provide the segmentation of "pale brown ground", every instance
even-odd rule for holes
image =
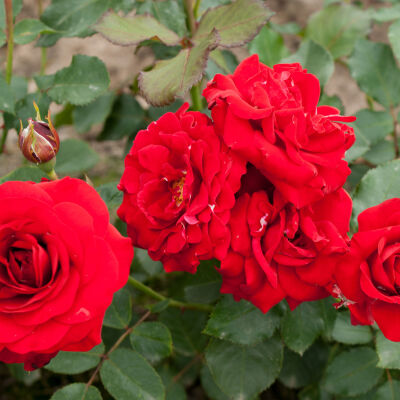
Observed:
[[[46,73],[53,73],[62,68],[69,65],[74,54],[85,54],[99,57],[106,65],[110,74],[112,88],[128,87],[134,77],[143,67],[151,62],[151,55],[145,48],[134,55],[134,47],[121,47],[113,45],[98,35],[87,38],[68,38],[62,39],[48,51],[48,64]],[[366,105],[364,96],[359,90],[356,84],[350,77],[347,68],[337,64],[334,74],[326,86],[326,92],[330,95],[337,94],[343,101],[347,114],[352,114]],[[276,23],[295,22],[304,27],[310,14],[321,8],[324,0],[268,0],[268,5],[276,14],[271,21]],[[123,158],[124,146],[123,141],[97,142],[94,139],[100,127],[96,127],[93,131],[84,136],[101,156],[101,161],[92,173],[98,175],[105,173],[114,166],[110,162],[118,164],[118,169],[123,164],[117,161]],[[40,49],[29,43],[28,45],[16,46],[14,60],[14,74],[29,77],[38,73],[40,66]],[[0,157],[0,177],[21,164],[22,160],[16,145],[16,133],[11,131],[7,143],[7,154]],[[37,0],[24,0],[24,8],[18,19],[37,16]],[[61,138],[79,136],[71,126],[59,128]],[[6,52],[4,46],[0,51],[0,61],[4,69]],[[371,33],[380,40],[386,40],[382,30]],[[296,40],[286,43],[295,51]],[[51,109],[54,113],[61,108],[53,103]],[[35,90],[35,83],[30,83],[31,90]],[[241,55],[245,56],[245,51],[238,51]]]

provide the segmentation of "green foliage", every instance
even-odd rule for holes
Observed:
[[[51,98],[58,103],[70,103],[76,105],[84,105],[96,99],[108,88],[109,82],[109,78],[107,70],[103,62],[96,57],[91,57],[83,55],[75,55],[72,59],[71,65],[58,71],[55,75],[48,93]]]
[[[105,184],[104,184],[97,187],[96,189],[106,204],[110,212],[116,208],[122,203],[123,193],[117,189],[118,182],[110,182]]]
[[[0,178],[0,184],[9,181],[25,181],[40,182],[42,178],[46,177],[46,174],[38,168],[34,166],[24,166],[19,168]]]
[[[338,314],[335,323],[332,334],[333,339],[338,342],[351,345],[360,344],[366,344],[372,340],[372,335],[370,327],[366,326],[362,326],[352,325],[350,322],[350,317],[348,313],[342,313],[344,312]]]
[[[59,352],[57,356],[51,360],[51,362],[45,368],[55,373],[66,374],[79,374],[95,367],[99,364],[100,361],[105,349],[104,344],[100,344],[88,352]]]
[[[283,58],[289,55],[289,51],[286,47],[284,43],[283,37],[278,33],[265,25],[261,30],[259,34],[250,42],[248,46],[250,54],[258,54],[261,62],[271,67],[275,64],[279,63]]]
[[[99,160],[97,153],[85,142],[77,139],[67,139],[61,142],[59,153],[57,155],[56,172],[60,174],[68,174],[77,173],[89,170],[91,168],[96,165]]]
[[[329,329],[329,325],[331,324],[332,316],[326,313],[325,307],[322,302],[306,302],[299,305],[293,312],[287,312],[282,321],[281,329],[284,342],[290,349],[302,355],[304,352],[325,329]],[[334,321],[335,316],[334,314],[333,319]]]
[[[385,338],[381,332],[378,332],[376,339],[376,348],[377,354],[379,358],[378,366],[382,368],[400,369],[400,343],[393,342]]]
[[[160,377],[147,361],[137,353],[127,349],[116,349],[103,364],[100,373],[102,382],[109,393],[117,400],[140,400],[144,399],[163,400],[165,397],[165,390]]]
[[[105,16],[101,22],[96,25],[95,29],[107,39],[116,44],[123,45],[136,45],[146,40],[152,39],[160,41],[167,45],[177,45],[180,40],[177,34],[164,26],[154,18],[149,15],[137,15],[133,17],[122,17],[116,14],[112,13]]]
[[[53,0],[50,6],[46,8],[41,17],[41,21],[48,26],[62,35],[67,37],[85,35],[89,27],[96,22],[107,9],[109,4],[109,0],[70,0],[66,2],[63,0]]]
[[[363,210],[376,205],[388,199],[396,197],[400,197],[400,160],[394,160],[367,172],[362,179],[353,197],[353,214],[354,224],[356,224],[356,218]]]
[[[96,387],[90,386],[87,390],[84,383],[74,383],[64,387],[60,389],[52,396],[50,400],[102,400],[101,394]]]
[[[322,382],[323,387],[329,392],[336,395],[349,396],[355,396],[365,393],[376,385],[384,371],[376,367],[378,359],[377,355],[371,348],[365,347],[358,347],[342,353],[334,358],[328,366],[325,377]]]
[[[344,4],[332,4],[312,16],[309,21],[306,30],[306,37],[311,39],[325,47],[332,55],[334,59],[348,55],[352,52],[355,42],[361,37],[365,36],[369,29],[369,18],[368,14],[353,6]]]
[[[381,43],[377,43],[365,40],[359,40],[356,44],[354,53],[349,60],[349,66],[352,76],[357,82],[361,89],[378,102],[388,109],[400,103],[400,70],[397,66],[391,49],[388,45]]]
[[[201,79],[204,68],[205,68],[208,55],[211,50],[215,49],[219,41],[219,35],[213,31],[200,41],[199,39],[195,46],[181,50],[177,56],[171,59],[159,61],[151,71],[141,73],[139,77],[139,86],[144,96],[149,103],[155,106],[161,106],[171,103],[177,97],[183,97],[191,87]],[[158,84],[163,81],[163,85]]]
[[[20,44],[26,44],[31,42],[35,40],[39,34],[48,32],[52,30],[39,20],[31,19],[24,19],[16,24],[14,30],[14,39],[15,43]]]
[[[260,28],[273,14],[264,5],[260,0],[235,0],[232,4],[224,5],[213,9],[209,9],[202,17],[200,21],[193,39],[195,43],[202,42],[208,38],[211,31],[217,30],[219,38],[219,45],[225,47],[233,47],[245,44],[252,39]]]
[[[206,358],[207,364],[216,383],[229,398],[233,400],[250,399],[271,385],[277,377],[281,368],[282,360],[282,345],[279,339],[274,337],[252,346],[239,345],[217,339],[213,339],[206,350]]]
[[[171,333],[165,325],[159,322],[145,322],[136,328],[135,328],[130,337],[130,341],[133,348],[135,350],[152,363],[156,363],[172,354],[172,342]]]
[[[244,300],[236,303],[231,296],[225,296],[216,306],[207,323],[204,333],[212,336],[239,344],[250,345],[266,340],[271,337],[279,325],[280,320],[278,312],[274,309],[270,310],[267,314],[263,314],[260,310],[250,303]]]
[[[334,62],[330,53],[317,43],[311,40],[305,40],[300,46],[297,52],[289,57],[283,59],[282,63],[289,63],[298,62],[311,73],[316,75],[320,82],[321,86],[325,85],[333,73],[334,69]]]
[[[105,315],[103,324],[109,327],[118,329],[122,329],[126,328],[129,324],[132,318],[132,299],[130,293],[126,289],[122,289],[114,294],[113,301],[107,310]]]

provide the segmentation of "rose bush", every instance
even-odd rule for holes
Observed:
[[[235,203],[235,192],[239,190],[241,176],[245,171],[244,165],[219,139],[215,133],[210,119],[204,114],[197,112],[187,112],[187,103],[175,113],[167,113],[145,130],[138,133],[131,149],[125,160],[125,169],[119,187],[124,193],[123,202],[118,211],[120,218],[127,223],[129,235],[135,245],[147,249],[153,259],[162,261],[166,271],[183,270],[194,273],[200,260],[225,256],[229,245],[230,233],[227,227],[231,209]]]
[[[44,365],[61,350],[70,351],[87,351],[101,342],[101,331],[104,314],[112,300],[114,292],[120,289],[127,281],[133,252],[129,239],[123,238],[110,223],[106,206],[94,189],[79,179],[65,178],[60,180],[35,184],[30,182],[7,182],[0,185],[0,360],[10,363],[23,362],[27,371]]]
[[[355,142],[354,129],[340,122],[353,122],[355,117],[344,117],[339,115],[339,110],[328,106],[317,107],[320,95],[319,80],[298,64],[279,64],[271,68],[259,62],[257,54],[241,62],[232,75],[217,74],[209,83],[203,94],[206,98],[215,124],[216,130],[227,146],[233,150],[245,160],[257,167],[287,199],[297,207],[302,207],[320,199],[326,194],[331,193],[342,186],[351,171],[343,159],[345,151]]]
[[[292,309],[302,302],[320,299],[330,295],[335,267],[341,256],[348,251],[348,240],[347,235],[352,208],[352,201],[343,188],[327,195],[321,200],[298,210],[290,203],[254,168],[250,168],[248,173],[242,179],[243,184],[230,219],[229,226],[232,238],[228,256],[221,260],[220,272],[223,278],[222,293],[232,293],[237,300],[243,298],[250,301],[265,312],[285,297]]]
[[[393,341],[400,341],[400,236],[400,199],[396,198],[386,201],[361,213],[358,218],[359,226],[358,232],[353,235],[351,242],[351,250],[338,266],[335,274],[339,288],[347,301],[351,314],[353,324],[370,325],[375,321],[386,337]]]

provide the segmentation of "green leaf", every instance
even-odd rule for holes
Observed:
[[[238,61],[235,55],[231,51],[225,50],[220,50],[216,49],[210,53],[209,62],[211,61],[215,63],[217,68],[218,68],[222,71],[218,71],[218,73],[228,74],[232,74],[238,65]],[[215,76],[213,75],[210,77],[212,78]]]
[[[385,163],[394,159],[395,155],[394,145],[392,141],[383,140],[372,146],[371,145],[371,149],[363,155],[363,159],[364,158],[371,163],[377,165]]]
[[[54,83],[55,78],[55,74],[51,75],[46,75],[40,76],[42,75],[36,76],[34,76],[34,79],[37,86],[40,91],[46,91],[52,87]]]
[[[393,160],[381,166],[370,170],[365,174],[357,188],[353,197],[353,218],[355,223],[357,217],[361,212],[370,207],[377,205],[386,200],[391,198],[400,197],[400,160]]]
[[[132,10],[135,6],[135,0],[110,0],[110,8],[117,12],[120,11],[127,13]]]
[[[105,314],[103,325],[114,328],[119,329],[123,329],[127,328],[132,318],[132,299],[130,293],[125,289],[123,288],[114,294],[112,304],[108,308]]]
[[[390,42],[393,52],[397,59],[398,60],[400,60],[400,37],[399,39],[400,31],[400,20],[397,20],[397,21],[391,24],[388,31],[389,42]]]
[[[99,344],[101,345],[96,346],[91,350],[87,352],[66,352],[62,351],[57,354],[57,356],[52,359],[49,364],[44,367],[51,371],[56,373],[73,375],[74,374],[79,374],[89,370],[97,366],[100,362],[101,358],[105,351],[104,343]]]
[[[85,142],[77,139],[66,139],[60,143],[60,149],[57,155],[56,172],[60,174],[68,174],[86,171],[96,165],[99,160],[97,153]]]
[[[400,103],[400,70],[397,66],[390,46],[382,43],[371,42],[366,40],[359,40],[356,44],[354,54],[349,58],[348,63],[352,76],[357,82],[360,88],[378,102],[388,109],[391,107],[396,106]]]
[[[157,370],[164,384],[166,392],[166,396],[165,400],[187,400],[186,392],[183,385],[181,381],[173,379],[176,375],[175,371],[172,371],[166,364]]]
[[[400,400],[400,381],[396,380],[388,380],[384,385],[380,386],[376,392],[374,399],[375,400]]]
[[[311,73],[317,76],[320,82],[321,86],[325,85],[333,73],[334,69],[334,62],[330,53],[323,47],[319,44],[311,40],[307,40],[302,42],[297,52],[290,56],[285,58],[280,62],[289,63],[298,62]]]
[[[220,37],[219,45],[223,47],[231,47],[240,46],[250,41],[257,34],[259,30],[273,14],[265,5],[264,3],[258,0],[237,0],[230,4],[209,9],[202,17],[195,34],[193,40],[196,44],[205,40],[209,37],[210,32],[216,29]]]
[[[229,397],[224,393],[221,390],[217,385],[214,380],[208,367],[205,363],[202,367],[201,372],[201,384],[207,395],[209,397],[213,400],[229,400]]]
[[[108,92],[98,98],[94,101],[84,106],[75,107],[73,111],[73,115],[74,125],[78,133],[85,133],[89,131],[93,125],[103,123],[111,112],[112,106],[116,95],[112,92]]]
[[[391,341],[385,338],[381,331],[378,331],[376,339],[376,349],[379,359],[378,366],[382,368],[395,369],[400,369],[400,343]]]
[[[220,274],[216,271],[215,266],[216,262],[213,260],[207,261],[202,261],[195,275],[188,274],[185,284],[184,291],[185,299],[189,302],[208,304],[215,302],[220,296],[220,289],[222,280]]]
[[[378,359],[377,355],[371,348],[365,347],[358,347],[342,353],[335,357],[332,362],[328,367],[322,382],[323,387],[329,392],[336,395],[350,396],[354,396],[365,393],[376,385],[384,371],[376,367]]]
[[[14,30],[14,39],[15,43],[20,45],[29,43],[35,40],[40,33],[52,30],[40,21],[35,19],[23,19],[15,25]]]
[[[369,17],[367,13],[351,5],[339,4],[332,4],[311,16],[307,26],[305,36],[325,47],[332,55],[334,59],[350,54],[354,47],[355,42],[361,37],[365,36],[369,29]]]
[[[136,273],[141,272],[145,274],[144,280],[148,278],[152,277],[158,274],[164,270],[161,262],[152,260],[148,254],[147,250],[139,248],[135,248],[135,256],[133,262],[133,269]]]
[[[344,312],[340,312],[337,316],[332,334],[333,339],[338,342],[351,345],[358,344],[366,344],[372,340],[372,334],[370,328],[367,326],[356,326],[351,324],[349,314]]]
[[[183,313],[181,310],[169,308],[163,311],[160,315],[159,321],[166,325],[171,332],[174,348],[176,352],[186,356],[192,356],[202,351],[206,344],[207,340],[207,336],[200,334],[205,325],[207,317],[205,313],[197,311],[185,310]]]
[[[47,175],[36,166],[24,166],[14,170],[8,174],[0,178],[0,184],[9,181],[25,181],[40,182],[42,178],[47,177]]]
[[[301,304],[294,310],[285,315],[282,321],[281,327],[283,339],[286,345],[292,350],[302,355],[306,349],[312,344],[319,334],[323,332],[324,328],[324,321],[321,315],[321,311],[317,302],[306,302]]]
[[[144,322],[136,328],[133,331],[130,336],[130,341],[133,349],[137,351],[149,361],[152,363],[156,363],[172,354],[172,340],[170,331],[165,325],[159,322]]]
[[[290,22],[282,24],[277,24],[270,22],[270,27],[275,31],[281,34],[289,34],[296,35],[300,33],[301,32],[301,28],[298,24],[294,22]]]
[[[151,71],[145,72],[141,72],[139,76],[139,86],[143,95],[149,103],[155,106],[166,105],[170,103],[177,97],[184,97],[188,90],[200,80],[206,65],[209,52],[217,47],[218,41],[218,36],[214,30],[209,35],[192,47],[181,50],[176,57],[166,60],[159,61]]]
[[[329,353],[329,347],[320,343],[316,342],[302,356],[286,348],[285,347],[283,364],[279,379],[284,385],[290,388],[299,388],[319,381],[323,373],[325,365],[328,359]]]
[[[122,94],[116,98],[111,111],[108,116],[102,131],[99,136],[98,140],[117,140],[136,132],[144,127],[144,112],[137,100],[131,94]]]
[[[66,386],[56,391],[53,395],[50,400],[102,400],[101,394],[96,387],[90,386],[86,392],[86,384],[82,383],[74,383]]]
[[[206,358],[207,364],[216,383],[231,400],[237,400],[248,399],[263,391],[273,383],[277,377],[281,368],[283,348],[280,340],[276,338],[271,338],[266,341],[253,346],[245,346],[215,339],[212,340],[206,350]]]
[[[37,48],[38,47],[42,47],[47,48],[52,46],[56,44],[58,40],[62,38],[63,36],[62,34],[58,33],[42,33],[36,43]]]
[[[159,22],[173,31],[181,38],[187,35],[186,21],[186,17],[183,6],[183,2],[179,0],[165,0],[160,2],[156,1],[151,1],[142,3],[143,7],[139,6],[137,9],[137,14],[147,13],[151,13]]]
[[[399,4],[389,7],[384,7],[373,10],[374,11],[370,14],[375,21],[380,22],[385,22],[395,20],[399,18],[400,18],[400,4]]]
[[[98,98],[108,87],[110,81],[107,70],[103,62],[96,57],[91,57],[84,55],[74,55],[70,66],[57,71],[55,75],[54,82],[48,93],[51,98],[59,104],[68,102],[75,105],[84,105]]]
[[[104,362],[100,371],[101,380],[104,386],[111,395],[117,400],[141,400],[145,399],[152,400],[164,400],[165,396],[165,390],[160,377],[147,361],[140,355],[128,349],[117,349],[110,355],[109,359]]]
[[[208,321],[204,333],[222,339],[231,341],[235,343],[250,345],[263,341],[271,337],[279,326],[280,320],[279,315],[275,309],[271,309],[268,313],[264,314],[256,307],[252,304],[244,300],[237,302],[233,300],[232,296],[228,295],[223,297],[221,301],[217,304]]]
[[[117,189],[118,182],[111,182],[104,184],[97,187],[96,188],[101,197],[106,204],[109,211],[113,210],[121,205],[123,197],[123,193]]]
[[[28,371],[24,370],[23,363],[18,363],[20,364],[7,364],[7,368],[8,368],[11,374],[17,381],[22,383],[26,386],[31,386],[37,381],[42,378],[41,377],[41,370],[37,369],[33,371]]]
[[[59,32],[64,36],[78,36],[84,33],[92,25],[96,22],[107,9],[109,4],[109,0],[70,0],[66,2],[65,0],[52,0],[51,5],[46,8],[41,16],[41,21],[54,30]]]
[[[36,112],[33,106],[33,101],[35,101],[41,111],[41,115],[46,115],[51,101],[47,94],[43,93],[30,93],[23,98],[17,101],[15,105],[15,115],[7,113],[4,114],[5,125],[9,129],[15,128],[18,132],[20,128],[20,119],[26,126],[27,119],[36,117]]]
[[[283,58],[289,55],[289,51],[285,45],[283,39],[281,35],[265,25],[261,30],[259,34],[248,44],[248,47],[250,54],[258,54],[261,62],[271,67],[276,64],[280,62]]]
[[[114,13],[110,13],[105,16],[102,21],[95,25],[96,31],[113,43],[120,45],[136,45],[146,40],[157,40],[167,45],[173,46],[179,44],[180,40],[179,36],[174,32],[167,28],[150,15],[136,15],[133,17],[122,17]]]
[[[368,109],[359,110],[355,115],[357,119],[354,123],[360,130],[368,142],[373,145],[384,139],[388,135],[393,131],[393,119],[389,112],[381,111],[373,111]]]
[[[5,12],[4,1],[0,3],[0,30],[4,30],[6,27],[6,17]],[[23,4],[23,0],[12,0],[13,15],[14,19],[20,12],[22,8]]]
[[[11,86],[7,84],[3,76],[0,73],[0,110],[6,112],[13,114],[15,113],[15,100],[13,92]]]

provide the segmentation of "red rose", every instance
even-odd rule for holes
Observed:
[[[166,271],[183,270],[194,273],[200,259],[209,259],[215,256],[224,257],[229,246],[230,234],[226,226],[235,200],[234,194],[239,189],[241,176],[245,171],[243,162],[239,162],[230,153],[215,134],[211,120],[205,115],[198,112],[186,112],[188,105],[186,104],[175,113],[166,113],[158,121],[151,123],[147,129],[138,133],[131,149],[125,160],[125,169],[119,188],[124,191],[123,203],[118,211],[119,217],[127,223],[129,235],[135,245],[147,249],[153,259],[162,261]]]
[[[70,351],[87,351],[101,342],[101,330],[104,313],[112,301],[113,293],[118,290],[126,283],[133,254],[129,239],[123,238],[110,223],[107,208],[96,191],[84,182],[77,179],[65,178],[57,181],[34,184],[29,182],[6,182],[0,186],[0,360],[8,363],[25,362],[25,370],[32,370],[44,365],[61,350]]]
[[[243,61],[232,75],[225,76],[218,73],[203,92],[211,110],[217,133],[222,137],[226,145],[261,171],[287,199],[299,208],[321,198],[326,194],[335,191],[343,185],[350,171],[346,162],[342,160],[345,152],[355,141],[353,129],[344,124],[335,121],[352,122],[354,117],[341,117],[337,109],[327,106],[317,107],[320,91],[318,79],[313,75],[308,73],[298,64],[287,64],[275,65],[272,69],[258,61],[258,56],[254,55]]]
[[[346,192],[342,189],[327,195],[321,200],[298,210],[267,182],[262,183],[264,178],[255,170],[251,170],[248,179],[251,185],[245,183],[234,207],[229,225],[232,237],[230,249],[226,258],[222,259],[219,271],[223,278],[221,292],[232,293],[236,300],[243,298],[248,300],[265,312],[285,297],[292,309],[302,302],[320,299],[329,296],[329,291],[332,284],[334,268],[339,256],[346,252],[348,247],[347,238],[352,202]],[[260,187],[268,188],[260,191]]]
[[[400,341],[400,198],[385,201],[377,206],[367,209],[358,216],[359,231],[353,235],[351,242],[351,251],[338,266],[335,275],[341,293],[347,298],[353,324],[371,324],[375,320],[385,337],[393,341]]]

